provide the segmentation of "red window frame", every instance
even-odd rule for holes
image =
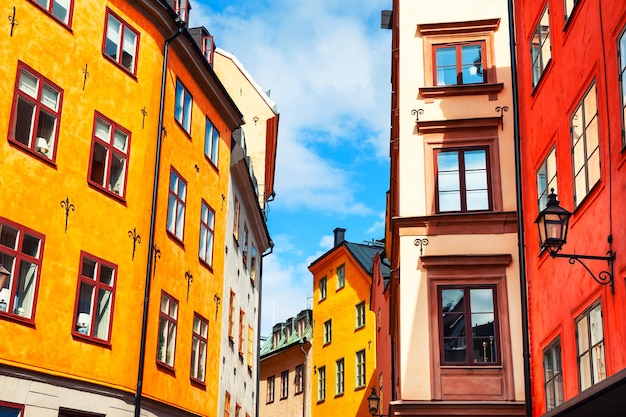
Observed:
[[[235,408],[235,417],[240,417],[241,409],[241,408],[240,404],[236,403]]]
[[[159,313],[159,331],[157,343],[157,354],[156,358],[157,364],[173,369],[175,365],[176,339],[179,301],[162,290],[161,295]],[[162,346],[164,355],[159,354],[160,345],[159,340],[162,336],[164,338],[164,345]],[[161,334],[163,322],[166,326],[166,334],[165,336]],[[173,346],[170,351],[169,341],[173,337]],[[168,360],[168,355],[171,351],[171,360]],[[163,301],[167,302],[165,306]],[[159,358],[161,355],[164,359]]]
[[[212,165],[216,168],[218,167],[220,134],[208,116],[206,116],[205,125],[205,138],[204,153],[207,158]]]
[[[140,33],[126,22],[124,19],[107,7],[104,26],[102,48],[102,53],[105,58],[126,72],[136,78],[137,71],[138,55],[140,39]],[[116,46],[116,56],[110,55],[107,51],[107,43],[109,28],[109,19],[112,18],[120,24],[119,42]],[[124,48],[125,34],[126,30],[132,32],[136,38],[132,59],[132,68],[125,66],[123,61],[124,55]]]
[[[50,2],[47,6],[42,4],[37,0],[30,0],[30,2],[46,13],[56,21],[61,24],[67,27],[67,28],[71,28],[72,20],[73,16],[74,0],[68,0],[67,21],[63,20],[54,13],[54,6],[57,1],[55,0],[47,0]]]
[[[439,322],[440,364],[448,366],[482,366],[501,365],[502,361],[502,348],[500,344],[498,304],[497,289],[497,285],[482,285],[442,285],[437,287],[437,299]],[[483,339],[488,336],[473,335],[472,314],[493,314],[494,319],[493,323],[494,333],[493,339],[495,346],[489,346],[491,359],[494,355],[496,360],[484,361],[473,361],[473,348],[475,339]],[[491,290],[493,312],[473,311],[471,305],[470,290],[484,290],[486,289]],[[459,290],[463,291],[463,300],[462,311],[443,312],[442,293],[445,290]],[[459,340],[463,339],[465,347],[465,361],[447,361],[445,355],[445,341],[454,339]],[[463,320],[465,335],[454,335],[446,338],[444,329],[446,322],[445,314],[448,314],[454,320],[449,320],[450,324],[458,323],[458,320]]]
[[[234,319],[235,309],[235,302],[236,296],[235,292],[231,289],[230,291],[229,302],[229,319],[228,336],[231,342],[235,341],[234,340],[234,323],[235,317]]]
[[[200,227],[199,257],[201,262],[210,268],[212,267],[214,244],[215,213],[215,212],[207,202],[203,198],[201,206]],[[204,232],[204,238],[202,237]]]
[[[213,64],[214,48],[214,37],[209,35],[210,36],[203,36],[202,39],[202,50],[203,54],[209,63],[209,64]]]
[[[166,227],[168,234],[181,243],[184,241],[184,230],[186,207],[187,183],[181,175],[171,166],[170,174],[170,178],[168,190],[168,203],[167,222]],[[180,227],[178,227],[179,219],[179,210],[182,205],[182,223]],[[181,190],[181,185],[184,185],[184,189]]]
[[[208,335],[209,321],[203,317],[196,313],[194,313],[194,322],[192,328],[192,338],[191,365],[190,376],[193,381],[204,384],[206,379],[206,363],[207,357]],[[196,323],[199,323],[199,329],[196,329]],[[204,357],[204,362],[202,365],[200,362]],[[206,331],[206,335],[203,335],[204,331]]]
[[[92,137],[92,144],[90,154],[89,170],[87,180],[93,186],[111,196],[125,200],[129,166],[129,162],[131,139],[131,132],[115,122],[100,113],[96,111],[94,118]],[[96,145],[98,145],[106,150],[106,161],[103,161],[102,174],[102,180],[103,184],[93,178],[96,174],[95,169],[101,169],[94,164],[94,153],[96,150]],[[111,184],[112,166],[115,157],[125,160],[122,183],[113,185]],[[99,121],[110,126],[108,142],[103,138],[97,136],[97,127]],[[122,150],[115,146],[115,137],[118,132],[126,136],[125,150]],[[115,191],[115,188],[121,184],[122,190]]]
[[[114,313],[116,285],[118,273],[118,266],[86,252],[81,251],[77,284],[72,330],[72,334],[78,337],[87,339],[102,344],[110,345]],[[96,321],[98,305],[100,291],[107,291],[111,294],[110,303],[110,308],[108,320],[108,326],[105,339],[101,338],[96,335],[97,325]],[[91,286],[93,289],[92,297],[90,302],[88,315],[89,321],[86,333],[83,332],[84,326],[81,315],[81,305],[80,300],[81,292],[81,288],[83,284]],[[104,266],[112,271],[112,286],[102,282],[102,269]],[[86,260],[92,261],[95,265],[93,273],[93,277],[86,275],[84,268]]]
[[[23,417],[24,415],[25,405],[2,401],[0,399],[0,411],[2,411],[2,408],[6,408],[17,411],[18,412],[17,417]]]
[[[48,163],[55,164],[63,100],[63,90],[58,86],[26,64],[18,60],[14,91],[14,94],[8,138],[11,143],[16,145],[42,160]],[[19,105],[21,101],[33,106],[33,114],[29,128],[28,137],[22,138],[28,142],[25,143],[17,137],[16,132],[17,128]],[[42,111],[55,120],[54,129],[49,138],[46,144],[45,150],[39,150],[38,131]],[[22,73],[26,73],[37,79],[37,86],[36,97],[33,97],[25,91],[20,89],[20,81]],[[58,94],[57,110],[44,104],[43,93],[44,85],[49,90],[55,90]],[[49,145],[52,140],[52,146]]]
[[[227,391],[225,392],[224,411],[224,417],[230,417],[231,397],[230,393]]]
[[[189,12],[191,8],[189,4],[189,0],[175,0],[174,4],[174,8],[175,12],[179,15],[180,20],[186,22],[187,24],[189,17]]]
[[[455,48],[456,83],[452,84],[440,84],[443,85],[472,85],[486,83],[488,82],[486,52],[486,42],[483,40],[478,40],[476,41],[472,41],[456,43],[448,43],[433,45],[432,48],[433,75],[433,82],[435,86],[439,85],[437,76],[439,68],[445,67],[443,65],[439,65],[437,61],[437,50],[445,48]],[[471,46],[478,45],[481,47],[481,52],[480,56],[481,60],[478,64],[482,71],[482,82],[464,83],[463,80],[463,67],[469,63],[464,64],[462,54],[463,47]],[[476,63],[475,61],[473,65],[477,68]]]
[[[493,210],[493,188],[491,175],[490,156],[490,150],[488,146],[481,146],[479,147],[455,148],[449,148],[435,149],[434,154],[435,178],[435,208],[437,213],[478,212],[483,211],[489,211]],[[485,155],[485,163],[487,188],[488,208],[484,209],[476,209],[468,210],[467,205],[467,195],[468,191],[466,181],[466,173],[464,153],[472,151],[484,151]],[[460,211],[450,210],[441,211],[440,200],[440,189],[438,177],[440,172],[438,158],[439,154],[444,153],[454,153],[456,152],[458,156],[458,172],[460,207]]]
[[[193,97],[185,85],[178,79],[176,80],[175,95],[174,117],[177,123],[184,131],[188,138],[191,138],[192,117],[193,111]]]
[[[33,230],[0,216],[0,262],[10,273],[8,277],[0,283],[0,299],[4,301],[3,309],[0,313],[0,317],[8,318],[27,323],[34,324],[45,242],[45,236]],[[19,301],[18,288],[26,267],[25,262],[36,266],[37,271],[33,277],[35,283],[31,299],[30,311],[26,312],[22,307],[15,307],[16,297]],[[30,253],[25,253],[24,250],[35,250]],[[5,228],[9,229],[9,234],[5,234]],[[37,247],[32,246],[38,241]],[[12,257],[12,264],[8,263]],[[21,284],[23,288],[26,283]],[[26,235],[30,238],[25,239]]]

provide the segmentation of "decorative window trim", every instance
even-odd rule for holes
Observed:
[[[124,19],[107,7],[106,12],[102,48],[102,53],[105,58],[136,79],[139,47],[140,39],[140,33],[130,25]],[[120,43],[116,45],[116,56],[111,56],[107,51],[107,43],[109,28],[109,19],[112,18],[118,22],[120,26],[119,29],[120,32],[117,41]],[[123,64],[124,57],[125,39],[127,35],[126,30],[135,35],[135,41],[132,59],[132,65],[129,67]]]
[[[439,320],[429,322],[431,352],[437,352],[432,355],[431,374],[434,400],[465,400],[473,395],[479,395],[486,400],[502,401],[513,400],[515,396],[512,367],[513,361],[510,343],[511,333],[509,322],[509,312],[506,271],[512,261],[510,253],[500,255],[426,255],[420,257],[420,261],[427,274],[429,297],[436,299],[438,292],[438,286],[449,285],[469,286],[478,284],[496,286],[497,313],[500,318],[499,331],[501,365],[485,366],[449,366],[441,364],[440,355]],[[452,385],[463,385],[463,381],[475,380],[477,378],[482,378],[503,388],[496,393],[489,391],[485,385],[472,387],[472,392],[459,392],[451,390]],[[432,303],[429,307],[430,317],[438,317],[439,311],[437,303]],[[456,381],[456,384],[447,384],[451,381]]]
[[[45,162],[54,166],[56,161],[64,92],[61,88],[38,72],[21,61],[18,61],[9,129],[8,136],[9,142]],[[16,137],[18,116],[21,116],[19,102],[33,106],[31,116],[23,121],[31,120],[28,127],[28,138],[24,137],[25,143]],[[47,139],[44,135],[38,136],[39,128],[45,128],[39,124],[42,113],[55,120],[54,121],[53,131]],[[21,76],[24,72],[36,80],[35,98],[27,91],[28,85],[24,84],[24,89],[20,88]],[[43,94],[44,86],[48,91],[57,92],[56,110],[45,103],[45,99]]]
[[[230,417],[231,400],[231,396],[229,392],[227,391],[225,392],[224,409],[224,417]]]
[[[8,287],[6,281],[0,283],[0,300],[4,300],[0,317],[34,325],[38,298],[38,294],[45,243],[45,236],[31,229],[0,216],[0,235],[3,243],[0,244],[0,263],[11,273],[7,279]],[[19,280],[28,279],[31,283],[34,278],[34,286],[32,294],[20,298],[18,294]],[[26,263],[34,265],[36,269],[35,274],[29,278],[23,274],[28,274]],[[31,305],[28,312],[24,310],[23,305],[30,300]],[[25,246],[34,251],[31,253],[24,253]],[[12,246],[8,246],[8,239],[14,239]],[[30,245],[24,245],[26,235]],[[16,297],[18,300],[20,307],[15,306]],[[13,264],[9,263],[10,258],[14,259]],[[37,247],[31,246],[37,242]],[[26,286],[25,282],[22,287]]]
[[[72,335],[84,339],[103,345],[110,346],[113,323],[116,291],[116,287],[118,278],[118,269],[116,265],[98,257],[81,250],[74,312],[72,330]],[[106,331],[106,338],[101,338],[96,336],[97,325],[96,321],[100,313],[94,314],[99,309],[98,306],[99,301],[98,296],[102,290],[108,291],[110,295],[109,303],[110,307],[108,318],[108,325]],[[83,284],[88,285],[93,288],[91,299],[88,307],[90,311],[81,313],[81,289]],[[104,266],[111,271],[112,286],[102,282],[102,270]],[[84,274],[84,267],[87,261],[92,262],[94,267],[93,277]],[[88,324],[84,320],[89,320]]]
[[[424,86],[419,89],[420,95],[425,98],[430,98],[448,96],[479,95],[489,95],[490,99],[497,98],[497,94],[502,90],[503,84],[497,82],[494,51],[494,32],[499,28],[500,18],[448,23],[439,23],[419,24],[416,29],[423,38],[424,48]],[[458,44],[462,42],[484,42],[484,83],[476,84],[460,84],[444,86],[437,86],[434,80],[436,79],[434,54],[437,45],[452,44]]]
[[[28,0],[34,5],[48,15],[57,22],[67,28],[71,30],[73,16],[74,4],[74,0],[67,0],[68,4],[67,17],[67,21],[54,14],[54,8],[55,4],[60,3],[58,0],[49,0],[50,2],[48,6],[42,5],[39,1],[35,0]]]
[[[103,192],[107,195],[125,201],[127,186],[129,166],[131,139],[131,132],[100,113],[96,111],[94,116],[89,165],[87,180],[90,185]],[[96,145],[105,150],[106,161],[103,161],[102,172],[102,184],[92,178],[95,174],[94,154],[96,150]],[[122,177],[112,186],[111,179],[113,167],[113,161],[116,156],[119,159],[125,159]],[[108,125],[110,129],[108,143],[105,138],[98,137],[98,122]],[[115,139],[118,132],[125,135],[125,151],[115,146]]]

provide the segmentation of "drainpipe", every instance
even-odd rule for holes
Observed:
[[[526,274],[526,266],[524,244],[524,235],[522,187],[522,180],[520,146],[518,90],[516,60],[516,49],[513,0],[508,0],[509,36],[511,60],[512,91],[514,126],[515,159],[516,195],[516,201],[518,216],[518,251],[519,261],[521,308],[523,356],[526,415],[528,417],[532,417],[532,402],[530,372],[529,322],[528,315],[528,300]]]
[[[259,282],[258,286],[259,296],[259,300],[257,322],[258,335],[257,340],[257,356],[256,363],[257,367],[256,388],[256,409],[255,416],[259,416],[259,412],[260,402],[259,398],[260,388],[260,340],[261,328],[262,288],[262,282]],[[260,280],[262,280],[263,274],[263,258],[273,253],[274,243],[270,240],[270,246],[269,251],[262,254],[261,257],[261,261],[259,267],[259,272]]]
[[[304,344],[306,343],[306,337],[300,340],[300,349],[304,355],[305,359],[303,366],[301,381],[302,383],[303,404],[302,413],[302,417],[306,417],[306,379],[307,357],[308,355],[304,348]]]
[[[144,367],[148,312],[150,293],[151,276],[153,257],[154,235],[159,178],[162,137],[163,135],[163,120],[166,78],[169,46],[183,31],[185,27],[185,22],[181,20],[176,21],[178,29],[175,33],[165,40],[163,52],[163,61],[158,122],[158,131],[155,162],[153,187],[149,237],[148,248],[148,255],[146,272],[141,334],[137,381],[136,388],[134,417],[140,417]]]

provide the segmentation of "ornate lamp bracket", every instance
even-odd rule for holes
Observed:
[[[419,247],[420,249],[420,257],[423,253],[423,247],[428,245],[429,243],[428,239],[426,238],[418,238],[414,240],[414,245]]]

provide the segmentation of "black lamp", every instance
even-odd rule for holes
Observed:
[[[583,255],[573,254],[563,254],[559,252],[564,244],[566,244],[569,222],[572,213],[561,207],[554,192],[554,189],[551,189],[546,208],[540,212],[535,222],[538,226],[539,231],[540,245],[542,249],[548,250],[552,258],[568,258],[571,265],[577,262],[583,266],[596,282],[603,285],[609,284],[611,288],[611,292],[614,293],[613,274],[613,262],[616,256],[615,252],[612,251],[612,235],[608,236],[609,249],[606,256]],[[597,277],[581,259],[592,260],[603,260],[608,262],[610,271],[601,271]]]
[[[371,386],[372,390],[371,394],[367,397],[369,410],[371,415],[375,417],[387,417],[386,415],[382,414],[378,414],[380,399],[376,393],[375,388],[376,387],[372,387]]]

